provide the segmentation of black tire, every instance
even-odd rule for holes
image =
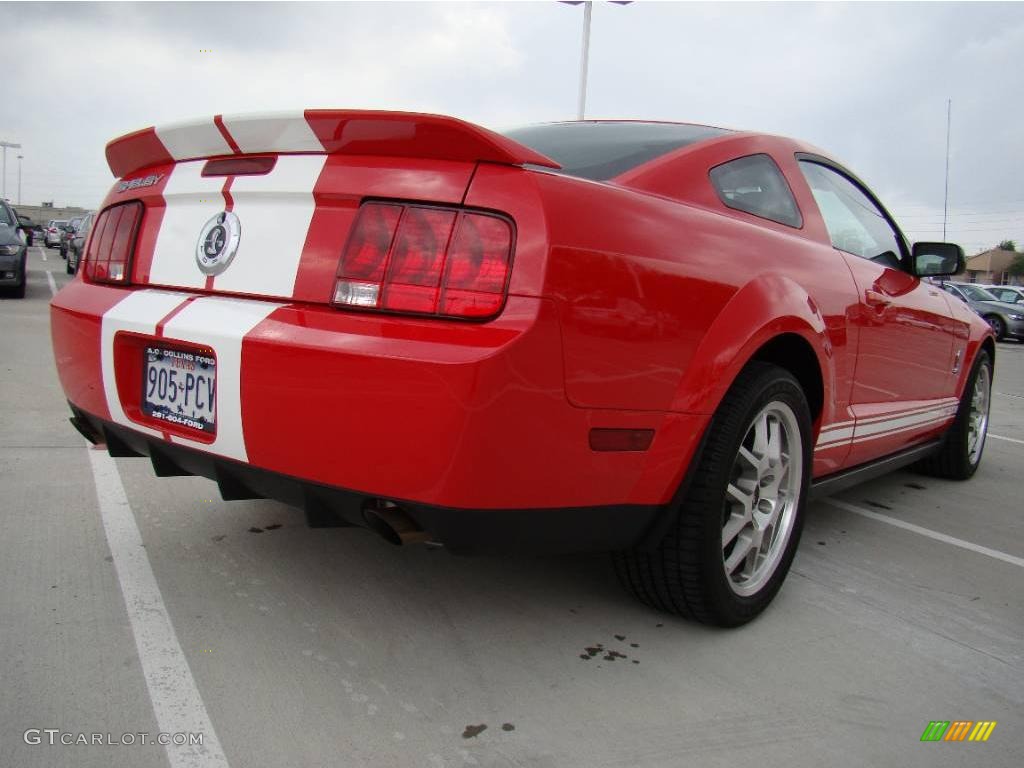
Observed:
[[[20,284],[14,287],[11,291],[12,298],[24,298],[26,293],[27,275],[25,269],[22,269],[22,275]]]
[[[996,315],[988,315],[983,318],[989,323],[998,342],[1004,340],[1006,333],[1006,324],[1000,316]]]
[[[68,259],[66,266],[66,270],[67,274],[71,275],[75,275],[75,270],[72,264],[71,259]]]
[[[992,361],[988,351],[983,349],[978,353],[960,401],[955,419],[946,434],[941,449],[936,453],[916,463],[913,468],[921,473],[936,477],[957,480],[966,480],[972,477],[980,464],[987,434],[988,408],[991,403]],[[986,401],[985,433],[982,437],[976,451],[972,453],[970,423],[975,391],[979,384],[979,380],[987,381],[989,392]],[[982,369],[987,371],[986,379],[982,379]]]
[[[812,460],[811,417],[807,400],[798,382],[787,370],[771,365],[754,361],[741,372],[720,405],[708,428],[708,435],[689,488],[679,508],[676,522],[656,548],[615,553],[612,557],[619,580],[640,601],[655,608],[706,623],[722,626],[739,626],[758,616],[774,598],[790,568],[801,534]],[[753,423],[767,405],[780,402],[788,406],[795,418],[801,444],[800,484],[788,538],[771,575],[755,593],[745,597],[735,593],[725,569],[722,540],[727,486],[731,481],[737,454]]]

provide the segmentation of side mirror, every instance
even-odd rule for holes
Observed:
[[[938,277],[955,275],[964,271],[966,265],[963,250],[959,245],[949,243],[927,242],[914,243],[912,251],[915,275],[919,277]]]

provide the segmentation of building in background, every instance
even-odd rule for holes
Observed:
[[[1000,285],[1009,284],[1017,284],[1020,280],[1009,272],[1010,265],[1020,252],[994,248],[966,258],[966,277],[968,282],[975,283]]]
[[[14,205],[19,215],[26,216],[35,224],[45,224],[52,219],[69,219],[78,216],[83,216],[89,209],[74,206],[64,207],[55,207],[51,205]]]

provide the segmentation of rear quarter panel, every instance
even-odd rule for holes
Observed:
[[[657,196],[545,174],[537,182],[544,200],[551,248],[543,291],[558,302],[565,353],[567,397],[577,406],[641,410],[665,410],[711,414],[737,373],[763,343],[782,333],[796,333],[809,342],[819,360],[825,382],[826,409],[842,410],[848,401],[856,344],[847,322],[857,303],[856,289],[847,266],[832,249],[817,244],[799,232],[787,233]]]

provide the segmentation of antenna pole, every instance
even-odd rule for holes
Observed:
[[[948,213],[949,172],[950,146],[951,108],[951,98],[947,103],[947,125],[946,148],[945,173],[944,209],[943,222],[943,242],[946,238]]]

